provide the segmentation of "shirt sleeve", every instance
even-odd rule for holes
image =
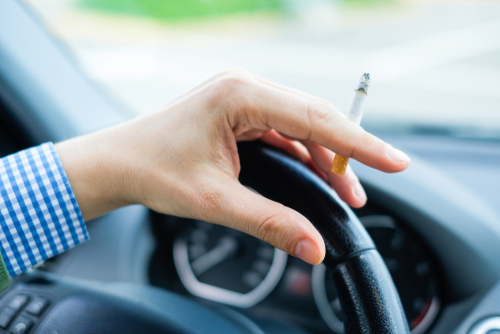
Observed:
[[[42,262],[89,239],[88,232],[74,194],[52,143],[46,143],[39,146],[28,149],[0,159],[0,251],[9,275],[13,277]]]

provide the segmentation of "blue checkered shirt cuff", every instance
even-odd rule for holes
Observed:
[[[42,262],[80,243],[89,239],[88,232],[74,194],[52,143],[47,143],[28,149],[0,159],[0,251],[10,276],[13,277]]]

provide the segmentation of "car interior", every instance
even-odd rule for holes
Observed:
[[[16,319],[23,317],[31,321],[23,333],[247,333],[257,334],[304,333],[319,334],[342,333],[405,333],[406,322],[412,334],[500,334],[500,141],[493,136],[471,136],[442,127],[393,129],[376,126],[367,129],[389,143],[408,152],[412,158],[410,169],[398,174],[384,174],[351,160],[351,164],[367,193],[368,203],[361,209],[349,209],[321,178],[286,153],[260,142],[239,143],[242,168],[240,182],[258,193],[292,207],[307,216],[325,238],[328,253],[323,264],[312,266],[244,233],[206,222],[160,214],[138,205],[125,207],[88,222],[90,240],[15,278],[11,286],[0,295],[0,311],[11,309],[9,320],[0,321],[0,333],[22,333],[15,330]],[[13,0],[0,0],[0,157],[48,141],[57,142],[128,120],[134,115],[92,81],[75,60],[70,52],[41,21],[24,2]]]

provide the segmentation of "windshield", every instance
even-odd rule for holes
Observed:
[[[67,43],[77,60],[88,75],[136,113],[151,111],[191,88],[204,79],[232,65],[239,65],[266,79],[327,99],[345,113],[355,85],[361,73],[370,72],[372,80],[362,125],[382,128],[388,130],[434,129],[483,137],[500,136],[500,1],[358,0],[67,0],[30,0],[29,3],[59,37]]]

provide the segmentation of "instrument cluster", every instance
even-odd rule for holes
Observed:
[[[326,275],[325,265],[312,266],[281,251],[262,241],[238,231],[201,221],[158,215],[153,223],[158,245],[150,264],[149,273],[151,284],[198,298],[208,303],[221,303],[237,308],[242,312],[255,317],[268,318],[297,325],[312,333],[343,333],[343,314],[333,283]],[[437,268],[427,247],[417,234],[389,215],[379,214],[362,215],[358,213],[362,222],[373,239],[387,266],[397,287],[413,334],[425,333],[437,317],[440,307],[440,300]]]

